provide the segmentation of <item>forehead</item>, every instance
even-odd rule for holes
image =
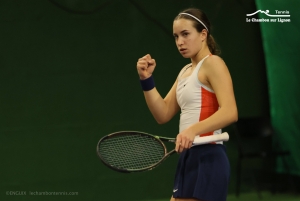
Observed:
[[[183,30],[195,30],[194,26],[193,25],[193,21],[185,19],[176,19],[178,20],[174,20],[173,25],[173,31],[174,33],[181,32]]]

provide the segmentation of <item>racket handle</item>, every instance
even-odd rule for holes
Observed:
[[[229,136],[227,132],[223,132],[225,133],[214,135],[207,136],[199,137],[201,136],[196,136],[194,141],[193,144],[194,145],[208,144],[214,142],[224,141],[228,141],[229,140]]]

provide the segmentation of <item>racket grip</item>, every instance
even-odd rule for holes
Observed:
[[[194,141],[193,144],[194,145],[208,144],[210,143],[222,141],[227,141],[229,140],[229,136],[227,132],[225,132],[223,133],[214,135],[199,137],[201,136],[196,136]]]

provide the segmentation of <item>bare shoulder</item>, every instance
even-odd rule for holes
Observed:
[[[209,67],[210,68],[215,68],[215,67],[219,68],[223,66],[224,67],[226,67],[226,65],[223,59],[220,57],[216,55],[213,55],[209,56],[206,60],[205,58],[204,65]]]
[[[185,65],[181,70],[182,71],[188,68],[193,64],[191,63],[189,63]]]
[[[178,75],[179,78],[182,74],[184,74],[185,71],[190,67],[191,67],[192,64],[190,63],[186,65],[180,70],[180,71]]]
[[[210,56],[206,59],[205,60],[203,64],[205,70],[205,74],[209,75],[213,75],[217,73],[221,73],[222,74],[226,72],[227,73],[228,73],[228,69],[227,66],[222,58],[216,55],[211,55],[213,56]]]

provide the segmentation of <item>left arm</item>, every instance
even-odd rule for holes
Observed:
[[[230,124],[237,121],[238,115],[236,103],[233,89],[232,80],[228,69],[225,63],[220,57],[216,56],[211,56],[211,58],[207,58],[205,64],[205,76],[208,82],[211,86],[215,93],[218,101],[219,106],[219,110],[205,120],[198,122],[192,125],[177,135],[176,146],[175,150],[178,152],[182,152],[183,150],[191,147],[195,136],[212,131],[225,127]]]

